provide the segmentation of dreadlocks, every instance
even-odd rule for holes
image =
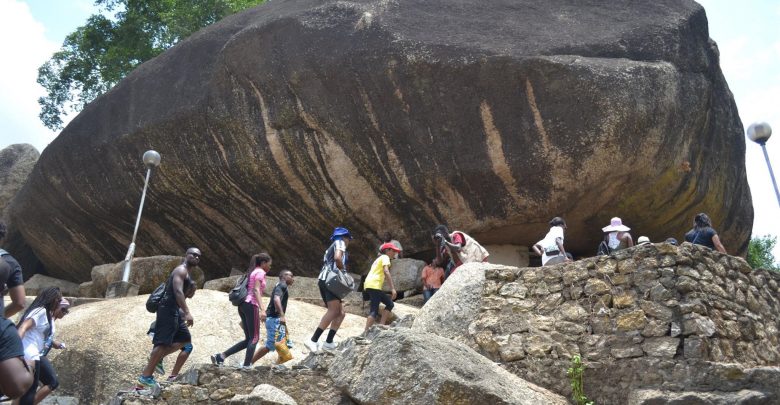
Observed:
[[[35,309],[41,307],[45,308],[48,322],[51,326],[51,318],[52,314],[59,304],[62,299],[62,295],[60,289],[57,287],[49,287],[40,292],[33,302],[28,307],[20,318],[17,324],[17,328],[19,328],[30,312]]]

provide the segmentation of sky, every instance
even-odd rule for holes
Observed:
[[[36,82],[37,68],[59,49],[66,35],[84,23],[89,15],[97,12],[92,0],[0,0],[0,48],[6,57],[4,63],[0,63],[0,149],[15,143],[30,143],[41,152],[57,135],[43,126],[38,119],[39,107],[36,100],[45,93]],[[780,0],[700,0],[706,11],[709,21],[710,37],[718,43],[721,57],[721,67],[735,99],[745,130],[753,122],[766,122],[774,126],[776,134],[780,129],[780,104],[776,100],[780,92],[780,31],[775,24],[780,18]],[[746,170],[754,205],[755,217],[753,235],[780,234],[780,204],[775,195],[761,148],[746,138]],[[767,142],[767,151],[776,170],[780,170],[780,132]],[[780,260],[780,245],[774,255]]]

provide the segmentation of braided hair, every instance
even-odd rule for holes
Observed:
[[[17,324],[17,328],[21,327],[21,325],[30,313],[37,308],[45,308],[47,319],[50,326],[52,321],[51,318],[54,311],[62,300],[62,294],[59,287],[50,287],[41,291],[31,304],[28,307],[20,318]]]

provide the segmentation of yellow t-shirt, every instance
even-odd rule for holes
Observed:
[[[384,266],[390,266],[390,259],[386,254],[382,254],[374,261],[364,283],[364,289],[373,289],[382,290],[384,282],[385,275],[384,274]]]

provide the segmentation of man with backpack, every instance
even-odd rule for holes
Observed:
[[[179,350],[192,341],[188,328],[194,325],[194,319],[187,306],[184,288],[187,279],[191,278],[190,271],[199,265],[201,254],[199,249],[193,247],[186,250],[184,261],[172,271],[166,283],[165,292],[157,308],[153,342],[154,346],[147,364],[138,380],[136,390],[142,390],[149,389],[153,391],[159,387],[153,376],[157,364],[166,356]]]
[[[25,292],[22,269],[18,261],[5,250],[0,249],[0,260],[4,260],[10,267],[10,272],[6,281],[0,284],[0,316],[9,318],[20,311],[25,308]],[[0,222],[0,245],[4,241],[7,231],[6,223]],[[7,294],[11,299],[11,303],[4,309],[4,301],[3,297]]]
[[[433,232],[432,238],[434,242],[436,254],[436,260],[440,263],[446,263],[445,272],[445,278],[449,277],[454,272],[456,268],[465,263],[478,262],[487,262],[490,253],[474,239],[468,235],[461,231],[455,231],[451,233],[446,225],[437,225]]]

